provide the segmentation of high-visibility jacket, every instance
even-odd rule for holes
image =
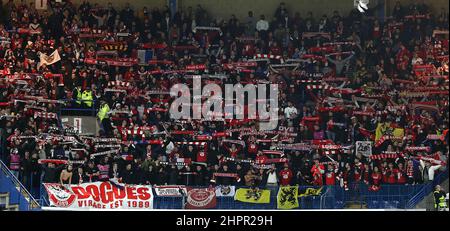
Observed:
[[[106,104],[104,104],[101,106],[99,111],[97,115],[98,115],[98,117],[100,120],[101,121],[108,116],[107,115],[107,114],[110,110],[109,105],[105,103]]]
[[[442,191],[434,191],[435,203],[435,208],[446,208],[447,206],[445,197],[445,193]]]
[[[78,86],[76,89],[75,87],[75,91],[77,96],[76,104],[79,104],[80,106],[82,98],[82,93],[80,88]]]
[[[81,98],[87,107],[92,107],[93,101],[93,96],[92,91],[88,90],[84,90],[81,96]]]

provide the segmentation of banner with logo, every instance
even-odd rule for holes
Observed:
[[[281,188],[280,186],[277,196],[277,208],[280,209],[291,209],[299,207],[298,196],[298,187],[296,186],[282,186]]]
[[[82,210],[97,209],[113,210],[116,209],[153,209],[153,196],[151,186],[137,185],[117,185],[110,182],[95,182],[93,183],[86,183],[78,185],[62,185],[58,183],[44,183],[44,187],[46,188],[51,206],[56,207],[76,209]]]
[[[368,156],[372,155],[372,142],[370,141],[356,141],[356,154],[360,153],[362,155],[367,157]]]
[[[256,189],[241,188],[237,190],[236,191],[234,199],[242,202],[253,203],[270,203],[270,190],[263,190],[255,188]]]
[[[298,196],[299,197],[313,196],[317,196],[321,195],[322,187],[317,189],[313,188],[300,189]]]
[[[231,197],[235,195],[235,186],[229,186],[219,185],[221,186],[216,186],[216,196],[219,197]]]
[[[215,208],[217,203],[216,199],[215,188],[191,188],[190,190],[189,188],[187,195],[187,199],[185,207],[187,209],[206,209]]]
[[[155,194],[158,196],[169,196],[167,197],[174,196],[184,196],[181,194],[181,190],[184,194],[185,195],[187,195],[187,188],[184,186],[179,186],[175,185],[171,186],[169,185],[165,185],[163,186],[154,186]]]
[[[54,50],[53,54],[47,55],[43,53],[40,53],[40,62],[39,62],[37,67],[38,69],[43,65],[50,65],[55,63],[61,60],[61,58],[58,52],[58,50]]]

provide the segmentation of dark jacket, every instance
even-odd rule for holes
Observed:
[[[128,184],[135,184],[136,180],[136,174],[134,170],[132,169],[130,170],[124,170],[121,175],[122,181],[123,183]]]
[[[79,171],[75,171],[72,176],[72,180],[71,184],[79,184],[80,182],[80,177],[82,180],[82,184],[83,183],[89,182],[89,178],[83,171],[83,173],[82,175],[81,173],[81,178],[78,172]]]

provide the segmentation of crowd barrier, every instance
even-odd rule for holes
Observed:
[[[437,184],[448,178],[448,171],[438,175],[434,181],[418,185],[382,185],[380,190],[376,192],[369,191],[366,184],[353,185],[353,189],[346,191],[341,186],[323,186],[321,195],[317,196],[298,197],[299,207],[294,210],[326,210],[345,209],[349,203],[360,205],[355,209],[413,209],[421,201],[414,198],[424,198],[420,195],[428,195],[429,188],[433,188]],[[269,187],[265,189],[271,190],[270,203],[260,204],[256,204],[237,201],[232,197],[216,197],[217,201],[215,209],[222,210],[272,210],[277,209],[277,201],[278,187]],[[181,196],[169,196],[171,197],[158,196],[153,192],[153,209],[162,209],[166,210],[175,209],[184,209],[185,198]],[[41,197],[40,201],[42,207],[49,207],[47,191],[41,186]],[[312,188],[312,186],[299,186],[299,191],[308,188]]]

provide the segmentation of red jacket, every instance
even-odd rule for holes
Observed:
[[[325,170],[323,164],[319,164],[319,166],[313,165],[312,169],[311,167],[311,172],[314,179],[314,185],[319,185],[319,186],[323,185],[323,174]]]
[[[393,184],[395,184],[397,180],[397,176],[398,170],[396,169],[392,169],[394,170],[387,169],[386,174],[386,183]]]
[[[335,185],[336,183],[336,174],[332,171],[328,172],[325,175],[325,181],[326,185]]]
[[[207,162],[207,152],[203,151],[205,150],[201,150],[197,152],[197,159],[196,157],[197,162]]]
[[[379,186],[381,184],[382,176],[380,173],[372,173],[371,176],[372,180],[372,184],[375,185]]]
[[[280,184],[283,185],[290,185],[291,179],[292,181],[293,174],[291,170],[289,169],[286,170],[284,169],[280,171]]]
[[[407,180],[406,179],[406,172],[402,169],[401,171],[400,168],[397,172],[397,183],[400,184],[405,184]]]
[[[248,147],[247,152],[250,154],[256,154],[258,150],[258,146],[254,143],[250,143],[249,145],[248,143]]]

